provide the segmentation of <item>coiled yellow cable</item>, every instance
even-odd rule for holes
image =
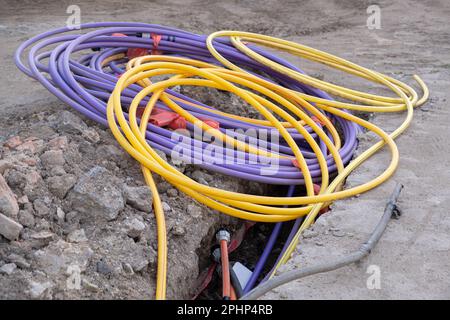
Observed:
[[[332,201],[356,195],[372,189],[387,180],[394,172],[398,164],[399,154],[393,139],[406,129],[412,118],[412,109],[426,100],[428,91],[424,83],[415,75],[424,92],[424,96],[419,101],[414,90],[399,81],[319,51],[271,37],[237,32],[213,33],[208,39],[207,44],[213,55],[231,70],[194,60],[167,56],[149,56],[133,59],[127,66],[127,71],[120,78],[108,102],[107,111],[108,122],[114,135],[123,148],[141,164],[145,179],[154,194],[154,207],[158,231],[158,265],[156,299],[165,299],[167,266],[167,245],[164,215],[156,186],[152,177],[152,171],[162,176],[181,191],[209,207],[238,218],[264,222],[277,222],[291,220],[307,214],[305,220],[281,263],[285,261],[295,247],[301,232],[311,224],[323,205]],[[168,164],[150,147],[145,138],[145,131],[153,107],[158,100],[164,102],[167,106],[193,124],[229,145],[251,153],[277,158],[283,157],[250,145],[223,134],[192,115],[177,104],[177,98],[167,94],[163,90],[178,85],[206,86],[231,92],[239,96],[260,112],[267,120],[258,120],[236,117],[240,120],[272,126],[278,130],[291,148],[304,176],[307,195],[302,197],[272,197],[243,194],[203,185],[189,178]],[[384,85],[391,89],[399,98],[381,97],[341,87],[297,73],[266,60],[243,45],[241,39],[267,45],[293,53]],[[231,64],[217,53],[212,45],[212,39],[218,36],[231,36],[236,47],[255,59],[293,78],[331,93],[363,104],[359,105],[322,99],[293,91],[254,76]],[[354,122],[377,134],[382,139],[344,168],[339,153],[341,143],[336,130],[319,109]],[[346,190],[340,190],[340,186],[348,175],[384,145],[388,145],[392,155],[391,161],[383,173],[371,181]],[[406,120],[398,129],[389,135],[371,123],[341,110],[342,108],[362,111],[393,112],[408,109]],[[299,149],[286,129],[294,128],[305,137],[317,157],[322,175],[322,181],[319,194],[315,196],[309,169]],[[317,143],[305,129],[303,125],[308,125],[325,143],[336,163],[339,175],[330,183],[326,161]],[[125,119],[120,100],[122,91],[135,82],[143,88],[134,98],[128,110],[129,122]],[[302,109],[308,110],[322,120],[333,136],[334,144],[320,127]],[[151,96],[138,125],[136,110],[142,99]],[[160,75],[172,75],[168,80],[152,83],[149,78]],[[284,120],[278,121],[273,113]],[[278,207],[282,205],[292,206],[287,208]]]

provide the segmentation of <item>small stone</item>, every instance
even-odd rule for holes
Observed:
[[[63,150],[67,148],[68,144],[68,140],[66,136],[59,136],[55,138],[54,138],[49,141],[47,145],[49,149],[56,150]]]
[[[134,273],[132,266],[128,263],[123,263],[122,266],[123,269],[126,274],[133,275]]]
[[[18,204],[23,205],[29,203],[29,200],[27,196],[25,195],[21,197],[17,200]]]
[[[34,186],[38,184],[42,179],[42,178],[38,171],[34,170],[32,170],[28,172],[26,176],[26,180],[27,186]]]
[[[310,228],[311,229],[308,229],[304,230],[302,235],[303,237],[303,238],[307,239],[312,238],[318,236],[318,232],[317,232],[314,230]]]
[[[7,258],[10,263],[14,263],[16,265],[20,268],[25,269],[30,268],[30,264],[27,262],[25,258],[16,254],[12,253]]]
[[[134,239],[139,237],[145,229],[145,224],[136,218],[131,218],[133,219],[127,219],[125,222],[125,228],[128,236]]]
[[[34,158],[29,157],[22,159],[21,162],[29,166],[36,166],[37,164],[37,160]]]
[[[38,231],[49,231],[50,229],[50,223],[47,219],[43,218],[42,218],[38,220],[35,226],[35,229]]]
[[[50,292],[49,292],[53,285],[49,282],[42,283],[31,281],[30,280],[30,285],[29,283],[30,288],[28,292],[30,294],[31,298],[36,299],[42,298],[48,294],[50,294]]]
[[[168,190],[166,191],[168,192],[166,192],[169,197],[176,197],[178,195],[178,191],[176,189],[172,188]]]
[[[30,235],[30,239],[34,240],[38,242],[40,246],[44,246],[51,242],[54,238],[55,236],[56,235],[52,233],[44,230],[44,231],[37,232]]]
[[[162,151],[158,149],[154,149],[157,154],[165,161],[163,162],[167,162],[167,158],[166,154]]]
[[[203,180],[203,181],[210,182],[213,180],[213,177],[209,174],[200,170],[195,170],[192,174],[192,178],[199,182]]]
[[[23,226],[10,218],[0,213],[0,234],[6,238],[12,241],[18,239],[21,231],[22,231],[23,227]]]
[[[4,146],[9,147],[7,148],[13,149],[17,147],[22,144],[22,142],[19,136],[14,136],[5,141]]]
[[[62,240],[55,241],[52,241],[49,245],[42,249],[33,252],[33,257],[35,264],[32,265],[36,269],[42,270],[49,275],[57,275],[67,271],[69,266],[73,266],[75,265],[79,267],[81,272],[85,271],[93,254],[92,249],[85,243],[76,244],[74,243],[69,243]]]
[[[101,158],[109,160],[114,162],[119,163],[122,161],[124,154],[122,150],[113,145],[101,145],[97,150],[97,154],[102,157]]]
[[[17,267],[15,263],[10,263],[6,264],[1,267],[0,268],[0,274],[5,274],[10,275],[15,271]]]
[[[0,175],[0,212],[10,217],[16,217],[19,210],[19,207],[16,199],[14,194],[9,187],[2,175]]]
[[[64,166],[54,166],[56,167],[52,167],[49,172],[49,176],[61,176],[66,174],[66,172],[63,167]]]
[[[19,188],[21,189],[25,187],[26,182],[27,178],[25,174],[21,172],[16,169],[11,169],[13,170],[8,170],[5,175],[6,180],[8,185],[13,188]]]
[[[168,212],[171,211],[171,208],[169,204],[165,202],[162,202],[162,208],[164,212]]]
[[[152,212],[152,206],[153,202],[152,193],[149,187],[146,186],[132,187],[125,185],[124,188],[124,194],[126,201],[126,203],[130,205],[134,208],[141,211],[149,213]]]
[[[13,168],[14,168],[14,163],[9,159],[1,159],[0,162],[0,174],[4,174],[6,170]]]
[[[108,221],[114,220],[125,205],[125,202],[121,191],[116,182],[117,178],[110,173],[107,169],[99,166],[94,166],[89,172],[82,176],[69,193],[68,197],[71,201],[73,207],[79,212],[89,216],[95,219],[102,218],[106,219]]]
[[[97,272],[101,274],[107,275],[111,275],[113,271],[113,270],[107,263],[102,260],[99,260],[97,263]]]
[[[100,141],[100,137],[96,130],[91,128],[90,129],[84,130],[82,134],[82,136],[88,140],[88,141],[92,143],[96,143]]]
[[[173,165],[179,167],[177,166],[182,166],[186,164],[180,159],[173,157],[172,157],[170,161]]]
[[[68,192],[75,184],[77,180],[76,176],[74,175],[69,174],[65,175],[59,175],[53,176],[47,179],[46,181],[48,184],[48,189],[56,196],[60,199],[64,199],[66,196]]]
[[[202,211],[200,207],[195,204],[192,203],[187,206],[187,211],[192,217],[197,218],[198,218],[202,215]]]
[[[66,216],[64,211],[59,207],[58,206],[56,210],[56,214],[57,216],[59,221],[63,222],[65,220],[65,216]]]
[[[18,216],[18,220],[23,226],[31,228],[32,227],[35,225],[35,220],[34,216],[30,210],[20,210]]]
[[[69,224],[73,224],[78,223],[80,216],[79,218],[79,213],[76,211],[71,211],[66,214],[65,215],[65,219]]]
[[[172,230],[172,234],[176,236],[181,236],[185,235],[186,231],[184,227],[182,226],[176,225]]]
[[[42,154],[40,158],[42,163],[46,168],[50,168],[54,166],[63,166],[65,162],[64,156],[62,150],[49,150]]]
[[[165,181],[160,181],[162,182],[158,182],[158,191],[161,193],[166,193],[170,188],[171,190],[171,185]]]
[[[36,199],[33,203],[33,207],[35,211],[36,214],[41,217],[46,216],[49,214],[50,214],[50,209],[48,205],[46,204],[49,202],[46,198],[46,200],[39,198],[40,199]]]
[[[68,242],[77,243],[85,242],[88,241],[87,237],[86,237],[84,229],[78,229],[80,230],[75,230],[70,233],[69,234],[67,237]]]
[[[23,152],[28,151],[33,154],[36,153],[39,149],[41,147],[39,142],[33,141],[29,141],[25,142],[16,148],[18,150]]]
[[[82,119],[73,113],[68,111],[62,111],[59,115],[57,120],[56,123],[56,127],[58,131],[62,132],[66,132],[72,134],[82,134],[84,130],[88,128],[87,126]]]

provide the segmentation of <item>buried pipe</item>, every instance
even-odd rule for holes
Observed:
[[[378,242],[386,228],[392,216],[397,217],[401,214],[396,203],[403,186],[402,184],[398,183],[395,188],[388,201],[383,215],[369,238],[358,250],[353,252],[346,256],[332,261],[319,264],[315,266],[305,268],[298,270],[293,270],[274,277],[271,279],[263,283],[242,297],[241,300],[254,300],[259,298],[271,290],[282,285],[292,281],[298,280],[305,277],[320,273],[329,272],[359,261],[363,258],[370,254]]]

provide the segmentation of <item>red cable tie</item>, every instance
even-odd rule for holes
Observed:
[[[186,119],[183,117],[177,114],[177,117],[169,124],[169,128],[174,129],[172,130],[182,129],[186,129]]]
[[[173,112],[166,111],[164,111],[159,113],[153,114],[151,115],[149,121],[153,124],[157,126],[162,127],[167,126],[178,117],[178,114],[177,114]]]
[[[149,119],[150,123],[151,123],[157,126],[162,127],[168,126],[170,128],[174,130],[179,129],[186,129],[186,119],[174,112],[163,110],[165,109],[155,108],[152,113]]]
[[[148,55],[148,49],[144,48],[128,48],[127,52],[127,56],[129,60],[133,60],[131,59],[142,56]]]
[[[112,36],[115,37],[126,37],[128,36],[122,33],[113,33]]]
[[[314,194],[317,195],[319,194],[321,188],[320,187],[318,184],[313,184],[313,186]],[[320,209],[319,214],[322,214],[330,210],[330,207],[328,206],[321,208],[321,211]],[[296,158],[295,158],[291,160],[294,166],[298,168],[299,168],[298,162]]]
[[[199,119],[205,123],[209,126],[215,129],[219,129],[220,127],[220,123],[217,121],[212,119],[200,117],[197,119]]]
[[[156,107],[154,108],[153,108],[151,112],[151,116],[150,117],[161,113],[168,112],[168,111],[161,108]],[[142,106],[138,106],[136,112],[136,116],[139,118],[141,118],[146,108],[147,107]]]
[[[134,58],[147,55],[148,54],[148,50],[145,48],[129,48],[127,51],[127,56],[129,60],[132,60]]]
[[[320,193],[320,189],[321,189],[320,185],[316,184],[313,184],[314,194],[317,195]],[[327,206],[322,208],[321,208],[319,212],[319,216],[320,215],[330,210],[329,206]]]

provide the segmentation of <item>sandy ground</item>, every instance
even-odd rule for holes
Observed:
[[[2,122],[12,114],[28,114],[38,112],[43,106],[57,101],[38,83],[31,81],[18,71],[12,61],[13,52],[19,43],[40,32],[63,25],[67,18],[65,11],[68,4],[78,4],[82,11],[82,22],[101,21],[137,21],[165,24],[200,33],[207,33],[222,29],[238,29],[283,37],[327,51],[413,84],[411,74],[419,74],[429,86],[431,92],[430,101],[416,112],[412,126],[398,140],[401,157],[400,167],[391,181],[364,195],[336,203],[331,214],[322,217],[317,225],[300,244],[292,259],[284,269],[301,267],[356,249],[375,225],[383,210],[385,202],[396,181],[406,185],[399,202],[404,214],[400,220],[392,221],[379,245],[369,258],[359,264],[326,274],[314,276],[279,288],[265,297],[272,299],[343,299],[450,298],[450,220],[447,207],[450,203],[448,182],[450,178],[448,157],[450,132],[447,126],[450,116],[447,106],[450,81],[450,30],[448,26],[450,3],[446,0],[419,0],[378,1],[381,11],[381,30],[369,30],[366,25],[368,1],[347,0],[343,1],[179,1],[95,1],[0,1],[0,33],[1,39],[0,62],[0,113]],[[308,72],[357,89],[368,89],[368,85],[353,78],[343,78],[339,74],[296,59],[292,59]],[[348,184],[356,184],[369,179],[385,167],[389,160],[388,152],[382,152],[349,178]],[[403,114],[375,115],[372,120],[389,132],[405,118]],[[366,283],[369,276],[366,272],[369,265],[379,266],[381,276],[380,289],[368,289]],[[371,140],[367,137],[363,139],[361,147],[367,146]],[[384,92],[373,87],[372,92]]]

